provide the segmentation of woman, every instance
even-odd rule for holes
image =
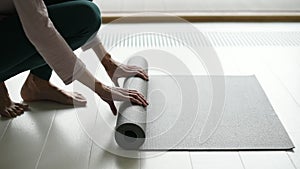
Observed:
[[[106,52],[101,43],[95,35],[100,27],[101,23],[100,11],[95,4],[87,0],[1,0],[0,3],[0,91],[0,115],[6,117],[15,117],[22,114],[28,109],[28,104],[11,102],[4,81],[24,71],[30,70],[30,73],[25,82],[21,90],[21,95],[24,101],[28,102],[32,101],[45,100],[53,101],[69,105],[73,104],[82,105],[86,105],[86,100],[81,94],[68,92],[59,89],[49,82],[52,71],[53,69],[66,85],[71,83],[75,80],[77,80],[97,93],[101,99],[108,103],[114,115],[118,113],[113,100],[122,101],[130,101],[135,104],[146,106],[148,105],[147,101],[141,94],[134,90],[129,90],[116,87],[110,87],[103,84],[93,77],[93,75],[86,69],[84,64],[80,61],[72,51],[82,46],[85,50],[91,47],[97,55],[106,70],[108,74],[116,85],[118,77],[138,76],[148,81],[148,76],[142,69],[138,67],[121,64],[113,60],[110,55]]]

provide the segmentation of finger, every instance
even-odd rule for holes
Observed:
[[[132,95],[138,98],[144,99],[144,96],[142,94],[135,90],[130,90],[130,95]]]
[[[143,75],[143,79],[148,81],[149,79],[148,75],[144,70],[140,70],[140,73]]]
[[[138,91],[134,90],[129,90],[121,88],[113,88],[112,94],[113,96],[113,100],[122,101],[133,101],[129,99],[134,98],[139,102],[133,102],[133,103],[145,106],[149,105],[148,104],[146,100],[146,99],[143,98],[143,95],[138,93]],[[107,98],[106,100],[112,100]]]
[[[135,98],[139,100],[141,103],[142,101],[142,104],[145,108],[148,104],[146,100],[145,100],[141,94],[137,93],[136,95],[135,93]]]
[[[119,88],[117,89],[119,93],[120,93],[123,98],[127,99],[128,96],[130,96],[130,92],[128,90],[121,88]]]
[[[125,93],[121,93],[123,94],[125,99],[124,101],[128,101],[132,102],[132,98],[134,98],[134,102],[133,103],[140,105],[146,106],[145,105],[147,104],[142,100],[144,99],[140,97],[142,96],[137,95],[139,94],[135,92],[136,93],[127,91]]]
[[[137,71],[139,72],[135,72],[133,75],[133,76],[143,78],[141,79],[148,80],[148,76],[142,71]]]
[[[107,98],[107,100],[111,100],[122,101],[128,101],[129,93],[125,90],[127,89],[119,88],[112,88],[111,91],[111,97],[109,98]]]
[[[132,70],[134,70],[138,71],[139,70],[144,71],[144,69],[140,67],[136,66],[130,66],[128,67]]]
[[[117,114],[117,110],[113,101],[109,101],[106,103],[108,103],[112,112],[116,117]]]
[[[147,100],[143,94],[139,93],[139,95],[143,100],[146,104],[146,105],[150,105],[149,104]]]
[[[144,78],[147,82],[149,79],[148,73],[143,70],[142,69],[142,73],[144,77],[143,80]]]
[[[141,94],[139,94],[139,92],[135,90],[133,90],[121,89],[120,92],[121,93],[125,96],[126,96],[126,100],[129,95],[130,98],[133,97],[138,100],[144,105],[148,105],[147,104],[144,100],[145,100]]]
[[[143,103],[137,99],[133,97],[130,97],[130,102],[134,104],[141,105],[143,105]]]
[[[146,71],[142,68],[141,67],[133,66],[129,66],[129,69],[127,70],[133,70],[138,71],[146,75],[147,75]]]
[[[138,91],[133,89],[129,89],[129,92],[132,93],[138,93]]]
[[[126,99],[126,95],[123,95],[123,94],[119,92],[115,92],[112,97],[103,98],[101,99],[105,99],[109,101],[114,101],[112,100],[119,101],[128,101]]]
[[[119,88],[114,88],[116,89],[123,94],[128,95],[131,93],[138,93],[138,91],[134,89],[129,89],[118,87]]]
[[[113,88],[120,93],[119,94],[121,94],[121,97],[123,96],[123,99],[121,98],[123,102],[124,101],[127,101],[125,100],[124,99],[128,99],[128,95],[129,96],[133,97],[141,102],[144,107],[145,107],[149,104],[143,95],[141,94],[136,90],[131,90],[133,89],[128,90],[123,88]],[[115,96],[120,96],[117,94],[114,95],[114,101],[115,100],[118,98],[116,97]]]
[[[135,69],[140,69],[142,68],[134,65],[126,65],[130,68]]]
[[[129,89],[129,92],[135,94],[139,94],[139,91],[133,89]]]
[[[124,69],[126,70],[123,74],[124,77],[132,77],[130,76],[135,77],[139,77],[147,81],[149,80],[147,79],[149,79],[147,74],[144,70],[140,69],[135,69],[137,70],[133,69],[135,70],[131,69],[127,68],[128,69]]]
[[[137,95],[136,96],[137,98],[144,103],[145,107],[146,106],[149,104],[143,94],[142,94],[135,90],[129,90],[131,94]]]

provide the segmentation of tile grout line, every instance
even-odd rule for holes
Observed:
[[[278,84],[282,90],[286,92],[287,94],[291,99],[295,105],[299,108],[300,108],[300,105],[291,93],[290,91],[283,82],[277,74],[275,74],[275,73],[269,64],[268,65],[265,59],[267,58],[264,58],[260,60],[260,66],[265,68],[268,72],[269,70],[270,75],[267,76],[272,76],[278,83]],[[254,73],[256,77],[258,77],[262,76],[261,72],[260,70],[258,75],[256,71],[254,68],[253,71],[255,71],[255,73]],[[256,57],[255,59],[254,57],[254,61],[257,62],[258,62]],[[288,134],[291,132],[286,130]],[[276,114],[278,117],[279,119],[278,113],[277,115],[277,111]],[[273,105],[272,106],[274,109]],[[280,120],[281,122],[281,119]]]
[[[294,168],[297,169],[297,167],[293,160],[287,151],[286,150],[286,154],[291,162]]]
[[[139,169],[142,169],[142,155],[140,151],[139,156],[139,161],[140,159],[139,165]]]
[[[237,62],[237,58],[238,60],[237,56],[234,55],[233,57],[233,61],[236,69],[239,74],[244,74],[246,73],[242,71],[240,65],[240,61]],[[243,169],[246,169],[246,167],[241,155],[239,151],[237,151],[240,161],[242,165]]]
[[[91,145],[91,146],[89,154],[88,165],[88,169],[90,169],[90,164],[91,160],[92,152],[94,145],[93,141],[92,140],[91,138],[90,140],[92,144]]]
[[[90,153],[89,154],[88,165],[88,169],[90,168],[90,164],[92,155],[92,151],[94,146],[94,142],[92,138],[89,137],[89,141],[90,140],[92,145],[91,146]],[[98,117],[98,115],[99,111],[98,110],[94,121],[93,130],[95,128]],[[86,133],[84,134],[88,134],[84,131],[86,130],[81,129]],[[78,117],[78,113],[77,116],[77,118],[79,121]],[[80,123],[79,125],[81,125]]]
[[[191,160],[189,160],[191,165],[191,168],[194,169],[192,161],[191,153],[192,152],[188,151],[189,155],[189,159]]]
[[[0,138],[0,140],[1,142],[4,137],[6,133],[8,128],[10,125],[12,121],[11,119],[10,119],[4,130],[4,131]]]
[[[268,67],[267,68],[270,72],[272,76],[280,82],[280,86],[286,91],[287,91],[289,95],[296,104],[296,105],[300,106],[299,105],[295,100],[291,94],[290,92],[279,78],[273,71],[270,66],[270,65],[265,62],[265,59],[262,59],[262,64],[260,65],[264,66]],[[285,151],[285,153],[286,153],[294,168],[297,169],[296,165],[294,163],[289,154]],[[241,161],[243,168],[246,169],[245,165],[241,156],[240,152],[238,152],[239,157]]]
[[[237,152],[240,160],[243,168],[246,169],[244,162],[241,156],[240,152]]]
[[[275,73],[268,63],[265,62],[265,58],[263,59],[262,60],[263,64],[267,66],[269,70],[273,75],[280,83],[281,85],[287,92],[298,107],[300,108],[300,104],[291,92],[283,82],[281,78]]]
[[[45,138],[44,142],[42,146],[41,151],[38,157],[35,167],[35,169],[37,169],[41,158],[45,148],[48,138],[54,122],[54,120],[56,116],[56,111],[52,117],[50,125]]]

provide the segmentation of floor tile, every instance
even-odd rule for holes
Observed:
[[[243,166],[239,157],[238,152],[191,152],[191,160],[192,158],[193,169],[222,169],[226,168],[231,169],[243,169]]]

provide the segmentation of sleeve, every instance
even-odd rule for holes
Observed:
[[[80,77],[85,70],[85,66],[81,60],[77,58],[72,50],[54,26],[48,15],[47,9],[43,1],[44,0],[13,0],[15,7],[22,24],[22,26],[27,37],[41,55],[46,62],[58,75],[62,79],[65,84],[68,84]]]
[[[97,34],[99,32],[97,32],[93,34],[88,40],[81,48],[84,52],[85,51],[91,48],[92,48],[97,45],[103,46],[101,41]]]
[[[97,33],[95,33],[81,48],[84,51],[91,49],[89,48],[94,48],[95,46],[97,47],[96,52],[97,56],[101,61],[103,57],[108,53],[104,47],[100,39],[97,35]]]

